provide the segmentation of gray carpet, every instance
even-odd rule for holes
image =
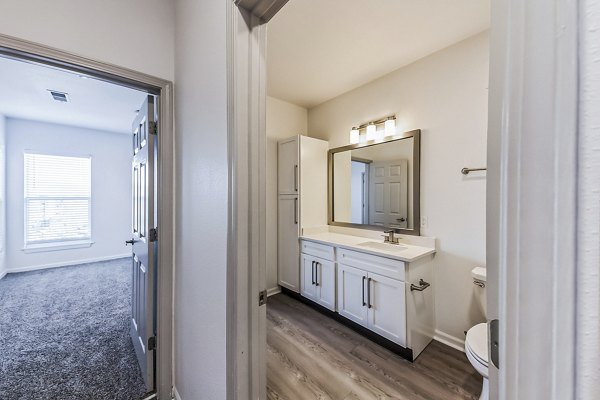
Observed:
[[[131,298],[131,259],[121,259],[114,261],[81,265],[8,275],[0,281],[0,400],[30,400],[37,399],[83,400],[92,399],[139,400],[145,395],[145,389],[129,334]]]

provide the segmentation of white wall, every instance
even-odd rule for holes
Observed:
[[[267,288],[272,292],[278,288],[277,265],[278,223],[277,216],[278,202],[277,179],[277,163],[278,141],[297,135],[307,135],[308,114],[306,109],[272,97],[267,97],[266,112],[267,161],[267,194],[266,199],[267,219],[266,223],[267,229],[266,235],[267,249]]]
[[[131,249],[124,246],[124,241],[131,237],[131,221],[132,217],[131,202],[131,140],[129,135],[54,124],[7,118],[6,123],[7,180],[7,266],[9,273],[42,266],[81,262],[98,259],[131,255]],[[23,200],[24,186],[24,176],[23,155],[26,150],[48,154],[79,156],[92,155],[92,247],[84,248],[34,253],[26,253],[22,250],[24,245],[24,228],[23,224],[24,208]]]
[[[47,1],[43,0],[0,0],[0,33],[43,44],[80,55],[136,70],[173,81],[174,73],[174,2],[163,0],[114,0],[94,1],[60,0]]]
[[[580,41],[580,57],[579,126],[578,229],[577,317],[576,390],[578,399],[595,398],[600,391],[600,377],[598,373],[600,362],[600,348],[598,338],[600,327],[600,257],[600,232],[598,224],[600,217],[600,193],[597,186],[600,181],[600,113],[598,112],[600,103],[600,28],[600,0],[585,0],[579,3]]]
[[[0,279],[5,276],[7,272],[6,269],[6,217],[5,174],[6,167],[5,158],[5,144],[6,140],[5,136],[5,116],[0,114]]]
[[[421,173],[421,213],[428,218],[428,227],[422,229],[422,235],[436,237],[438,242],[435,289],[438,336],[459,347],[464,339],[463,331],[485,319],[475,300],[470,270],[485,263],[485,173],[474,173],[466,178],[459,172],[462,167],[486,166],[487,92],[489,53],[489,37],[487,32],[468,39],[309,110],[309,135],[329,140],[332,148],[348,144],[350,127],[387,115],[396,114],[399,131],[422,128]]]
[[[227,0],[178,0],[176,4],[176,61],[175,104],[177,128],[176,133],[176,225],[175,344],[175,385],[182,400],[207,399],[226,399],[226,363],[227,331],[226,323],[227,287],[228,177],[227,71],[226,20]]]

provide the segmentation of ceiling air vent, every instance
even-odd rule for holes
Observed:
[[[53,99],[56,101],[63,102],[69,102],[69,100],[68,93],[61,92],[52,90],[48,90],[48,91]]]

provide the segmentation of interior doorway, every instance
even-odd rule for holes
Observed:
[[[170,394],[171,380],[171,241],[168,235],[172,228],[171,199],[158,211],[166,196],[172,198],[172,182],[162,185],[164,173],[171,170],[173,156],[163,157],[161,147],[171,148],[170,83],[117,68],[86,61],[76,65],[77,57],[28,43],[17,43],[12,39],[0,38],[2,78],[3,95],[0,101],[3,158],[2,205],[4,230],[0,269],[1,340],[17,352],[2,351],[6,373],[1,392],[20,398],[79,398],[114,397],[136,400],[154,393]],[[158,226],[160,222],[167,235],[162,243],[158,241]],[[9,320],[24,322],[8,329]],[[36,379],[21,380],[23,371]]]

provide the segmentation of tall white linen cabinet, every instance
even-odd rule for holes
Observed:
[[[327,195],[328,189],[327,182],[328,170],[327,161],[329,145],[327,141],[304,136],[295,136],[278,142],[278,284],[283,287],[295,292],[300,293],[300,254],[299,239],[304,228],[315,227],[323,227],[327,225]]]

